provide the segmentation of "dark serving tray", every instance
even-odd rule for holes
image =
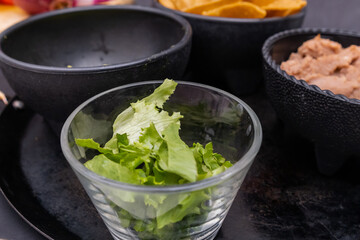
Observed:
[[[328,177],[320,175],[317,171],[312,145],[298,137],[288,133],[277,119],[265,96],[261,93],[253,96],[243,98],[257,113],[262,123],[264,134],[263,144],[259,154],[250,170],[216,239],[343,239],[360,239],[360,165],[358,159],[354,159],[346,164],[336,176]],[[5,197],[13,208],[33,227],[48,239],[111,239],[110,235],[62,154],[58,138],[41,116],[24,107],[15,99],[3,112],[0,117],[0,187]]]

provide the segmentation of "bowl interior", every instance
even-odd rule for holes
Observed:
[[[255,127],[252,118],[244,105],[231,95],[226,94],[222,91],[196,84],[179,84],[175,92],[165,104],[164,108],[170,113],[178,110],[185,117],[181,119],[181,129],[180,134],[182,139],[190,146],[195,142],[205,144],[212,140],[215,152],[218,152],[233,163],[237,161],[249,151],[250,147],[254,144],[255,134]],[[73,113],[66,122],[71,121],[68,129],[65,129],[67,145],[70,146],[70,150],[77,160],[88,159],[92,158],[91,151],[83,152],[82,148],[78,148],[74,142],[74,138],[92,138],[102,144],[106,143],[110,138],[112,134],[112,124],[117,115],[128,107],[130,103],[149,95],[160,83],[149,83],[147,84],[135,84],[130,87],[122,88],[118,88],[114,90],[95,98],[79,109],[77,113]]]
[[[299,33],[293,33],[293,35],[287,36],[278,40],[274,42],[272,46],[270,46],[269,53],[272,58],[277,64],[281,64],[281,62],[288,60],[290,54],[297,51],[298,47],[300,47],[304,42],[313,38],[319,33],[321,33],[321,37],[329,39],[333,41],[339,42],[343,47],[347,47],[351,45],[360,45],[360,38],[358,37],[346,35],[327,33],[322,33],[319,29],[319,32]]]
[[[63,11],[59,14],[54,12],[43,17],[39,16],[22,23],[7,33],[1,41],[1,50],[8,56],[19,61],[39,65],[57,67],[91,67],[125,63],[150,57],[155,54],[170,48],[181,40],[185,32],[181,24],[167,16],[151,11],[141,11],[137,9],[107,8],[95,8],[82,11],[77,10]]]

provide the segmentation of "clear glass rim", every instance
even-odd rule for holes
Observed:
[[[77,107],[68,117],[64,124],[61,132],[60,141],[62,150],[65,157],[73,169],[75,171],[90,180],[124,190],[136,192],[158,193],[171,192],[183,192],[199,190],[209,187],[226,180],[238,173],[251,164],[259,150],[262,142],[262,128],[259,119],[255,113],[247,104],[237,97],[227,92],[220,89],[203,84],[183,81],[175,81],[180,85],[186,85],[198,87],[214,91],[233,99],[240,104],[248,113],[252,121],[254,128],[254,138],[250,148],[234,165],[223,172],[215,176],[202,180],[190,183],[176,185],[160,186],[149,186],[130,184],[117,181],[106,178],[95,173],[86,168],[81,162],[77,160],[71,151],[68,142],[68,134],[70,125],[77,113],[83,109],[87,105],[91,102],[100,97],[111,92],[135,86],[155,84],[160,84],[164,81],[156,81],[145,81],[123,85],[103,92],[96,95],[86,101]]]

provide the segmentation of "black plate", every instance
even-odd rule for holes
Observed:
[[[216,239],[218,240],[233,239],[360,239],[360,188],[359,163],[357,159],[351,161],[335,176],[331,178],[320,175],[317,171],[312,146],[307,142],[286,132],[276,118],[267,100],[261,93],[244,99],[257,113],[262,122],[264,137],[262,148],[249,173]],[[58,137],[54,134],[43,118],[26,108],[17,108],[14,100],[4,111],[0,117],[0,186],[3,193],[15,210],[32,226],[49,239],[112,239],[74,174],[61,153]]]

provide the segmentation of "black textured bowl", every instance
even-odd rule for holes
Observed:
[[[262,64],[261,55],[261,48],[266,38],[278,32],[289,29],[301,27],[307,9],[304,9],[299,13],[286,17],[279,17],[260,19],[246,19],[234,18],[212,17],[188,13],[170,9],[163,6],[156,0],[154,4],[157,8],[180,15],[189,21],[193,30],[192,52],[189,64],[189,70],[193,75],[192,80],[198,81],[224,89],[238,95],[246,94],[254,92],[263,80],[261,68]]]
[[[322,90],[318,87],[313,85],[308,85],[305,81],[296,79],[280,69],[280,63],[288,59],[290,53],[296,52],[298,47],[305,41],[311,39],[321,32],[321,36],[338,42],[345,47],[353,44],[360,45],[360,34],[358,33],[327,29],[296,29],[279,33],[266,40],[262,49],[264,60],[264,72],[266,83],[266,89],[268,96],[280,119],[291,128],[306,138],[314,142],[318,167],[321,172],[328,175],[335,173],[343,164],[345,160],[352,156],[360,156],[360,100],[354,99],[350,99],[342,95],[336,95],[328,90]]]
[[[128,83],[154,79],[174,78],[179,80],[184,73],[190,53],[192,32],[191,27],[186,20],[178,16],[155,9],[137,6],[94,6],[82,8],[75,8],[50,12],[32,17],[4,31],[0,36],[0,54],[1,68],[6,78],[16,93],[26,104],[49,120],[61,122],[82,102],[94,95],[105,90]]]

